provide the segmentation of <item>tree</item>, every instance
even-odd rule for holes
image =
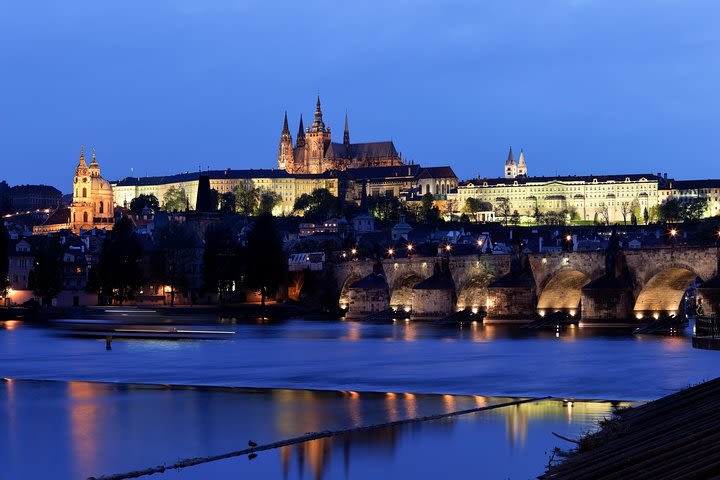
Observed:
[[[170,287],[171,307],[175,302],[175,296],[178,291],[187,293],[193,285],[193,276],[197,263],[201,246],[193,230],[185,223],[171,222],[155,232],[155,238],[161,277],[166,285]]]
[[[621,214],[623,218],[623,222],[626,226],[627,225],[628,217],[632,214],[633,210],[633,206],[631,202],[626,201],[622,201],[620,205]]]
[[[658,212],[659,220],[665,222],[694,222],[700,220],[704,215],[708,204],[707,199],[698,197],[686,200],[671,197],[662,204],[658,206]]]
[[[510,223],[514,226],[518,226],[520,223],[520,216],[518,211],[516,210],[514,210],[512,214],[510,219]]]
[[[609,207],[603,202],[598,205],[596,212],[596,221],[603,223],[606,225],[610,225],[610,220]]]
[[[496,199],[497,202],[495,208],[495,214],[502,218],[505,226],[509,225],[508,224],[509,218],[511,212],[511,208],[510,204],[509,199],[504,197],[501,197]]]
[[[62,248],[59,239],[53,236],[47,236],[42,238],[36,247],[35,257],[32,270],[30,271],[28,281],[29,287],[35,295],[41,298],[43,305],[51,305],[53,299],[58,295],[62,288],[63,273]]]
[[[328,189],[323,188],[321,189],[316,189],[310,194],[304,194],[297,198],[294,205],[294,211],[298,213],[302,213],[304,217],[313,222],[322,222],[330,217],[339,215],[341,211],[341,205],[339,199],[333,195]]]
[[[234,194],[236,198],[236,210],[240,213],[246,216],[252,215],[256,211],[260,197],[260,190],[242,183],[236,187]]]
[[[257,209],[257,215],[268,214],[272,214],[273,209],[281,202],[282,198],[279,194],[273,191],[263,191],[260,195],[259,203]]]
[[[8,285],[9,257],[8,253],[9,241],[8,233],[4,221],[0,219],[0,296],[4,296],[6,293]]]
[[[271,215],[263,214],[257,218],[255,224],[248,235],[247,244],[247,283],[249,287],[259,290],[261,294],[261,301],[263,308],[267,296],[275,293],[286,277],[287,271],[287,258],[283,248],[282,240]]]
[[[466,213],[473,217],[473,219],[477,220],[477,213],[481,211],[483,207],[483,202],[477,198],[471,197],[467,198],[463,207],[463,213]]]
[[[645,207],[643,211],[643,219],[645,224],[648,224],[649,222],[650,215],[647,207]]]
[[[236,195],[232,192],[224,192],[220,197],[219,201],[219,205],[220,211],[224,214],[230,214],[236,212]]]
[[[422,196],[421,201],[421,206],[420,213],[425,222],[431,224],[437,222],[440,218],[440,212],[438,207],[433,204],[435,200],[434,195],[430,193],[427,193]]]
[[[219,192],[215,189],[210,189],[210,201],[211,211],[216,211],[219,209],[220,197]]]
[[[367,201],[369,211],[373,216],[379,220],[389,222],[397,222],[402,208],[400,201],[397,197],[388,195],[370,196]]]
[[[143,250],[142,243],[133,230],[133,223],[126,216],[118,221],[103,244],[97,269],[96,282],[100,292],[120,304],[133,297],[142,284],[142,274],[141,265]]]
[[[185,211],[188,207],[188,198],[185,190],[179,187],[171,186],[166,192],[163,197],[163,210],[171,212]]]
[[[152,213],[156,213],[159,209],[159,202],[156,196],[152,194],[144,195],[146,194],[140,194],[139,196],[132,199],[130,203],[130,209],[133,213],[137,215],[141,215],[146,206]]]
[[[238,285],[242,272],[241,249],[233,233],[224,223],[210,224],[205,231],[203,259],[203,278],[205,289],[218,295],[218,302],[223,303],[224,294],[234,290]]]

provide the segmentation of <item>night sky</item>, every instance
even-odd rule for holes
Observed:
[[[317,92],[321,95],[326,123],[341,140],[344,114],[348,110],[352,142],[392,139],[405,158],[426,165],[451,164],[460,178],[501,175],[508,147],[524,148],[531,175],[643,172],[666,172],[678,178],[720,177],[713,141],[720,129],[718,84],[720,55],[719,1],[663,0],[342,1],[136,0],[0,0],[0,151],[3,167],[0,178],[12,183],[48,183],[68,191],[81,144],[96,148],[104,177],[112,180],[129,175],[156,175],[210,168],[274,168],[284,109],[288,111],[293,139],[301,112],[309,125]]]

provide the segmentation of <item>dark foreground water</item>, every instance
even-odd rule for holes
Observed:
[[[554,447],[571,448],[551,432],[575,438],[612,412],[611,402],[579,399],[649,400],[720,375],[717,352],[692,349],[689,334],[676,337],[634,336],[624,332],[574,328],[564,331],[525,331],[515,327],[490,326],[440,327],[421,323],[369,324],[335,321],[238,322],[229,318],[118,310],[102,313],[80,329],[116,329],[116,335],[156,335],[158,326],[183,330],[184,339],[115,338],[108,352],[103,338],[80,336],[64,322],[39,326],[18,321],[0,322],[0,378],[0,425],[1,479],[84,478],[172,463],[183,458],[220,454],[245,448],[249,439],[262,444],[323,430],[363,426],[490,405],[522,397],[554,396],[559,398],[443,419],[326,438],[260,453],[253,461],[244,456],[165,473],[159,478],[416,478],[532,478],[542,472]]]
[[[113,340],[112,351],[106,351],[104,340],[67,336],[59,330],[6,322],[0,330],[0,377],[42,379],[285,388],[517,396],[545,396],[633,400],[649,400],[720,375],[717,352],[693,349],[689,336],[665,337],[573,328],[566,331],[524,331],[516,327],[489,326],[441,327],[416,323],[372,324],[294,320],[276,324],[251,323],[235,324],[228,320],[214,327],[232,333],[218,340]],[[195,322],[199,319],[191,316],[165,318],[154,314],[112,313],[100,318],[146,323],[150,321]]]
[[[183,458],[213,455],[244,449],[250,439],[261,445],[314,432],[377,424],[504,403],[515,399],[473,396],[429,395],[292,390],[269,390],[226,388],[200,388],[75,382],[0,380],[0,410],[4,420],[0,425],[0,450],[3,454],[2,479],[67,479],[125,472],[173,462]],[[554,446],[568,447],[549,432],[575,437],[596,425],[599,419],[609,416],[614,405],[609,402],[565,402],[556,400],[518,405],[449,418],[321,439],[260,453],[251,463],[246,456],[165,473],[159,478],[304,478],[436,478],[442,470],[455,479],[461,471],[484,478],[529,478],[541,472]]]

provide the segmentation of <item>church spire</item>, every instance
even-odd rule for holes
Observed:
[[[317,97],[315,114],[314,117],[314,121],[312,125],[312,132],[325,132],[325,125],[322,118],[321,104],[320,100],[319,95]]]
[[[302,114],[300,114],[299,129],[298,131],[296,147],[304,147],[305,145],[305,132],[304,130]]]
[[[283,129],[281,133],[284,134],[290,134],[288,123],[287,115],[287,111],[285,111]]]
[[[87,165],[85,159],[85,150],[84,145],[81,145],[81,151],[79,161],[79,166],[85,166]]]
[[[346,110],[344,131],[343,142],[346,147],[349,147],[350,143],[350,139],[348,121],[348,117],[347,110]]]
[[[506,165],[514,165],[515,163],[515,161],[514,156],[512,151],[512,147],[510,147],[509,150],[508,157],[506,161]]]
[[[90,166],[93,167],[98,167],[98,163],[96,157],[96,152],[94,146],[92,149],[92,157]]]

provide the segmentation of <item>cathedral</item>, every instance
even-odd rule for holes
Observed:
[[[345,119],[345,127],[342,143],[332,141],[330,127],[326,128],[322,115],[320,100],[318,95],[314,117],[311,127],[304,129],[301,115],[296,142],[294,146],[287,119],[286,112],[278,152],[278,168],[292,174],[318,174],[330,170],[343,170],[355,168],[385,166],[397,166],[402,165],[402,161],[392,141],[360,143],[351,143],[348,122],[347,113]]]

